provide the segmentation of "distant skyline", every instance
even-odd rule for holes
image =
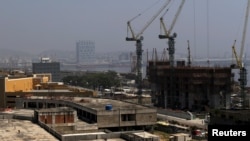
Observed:
[[[76,42],[80,40],[95,40],[96,52],[127,51],[135,51],[135,42],[128,42],[124,39],[127,37],[127,21],[141,13],[143,14],[130,23],[136,33],[139,32],[159,9],[166,0],[107,0],[103,1],[93,0],[0,0],[0,48],[14,50],[19,50],[36,54],[50,49],[72,51],[76,51]],[[177,32],[176,45],[176,54],[187,54],[187,40],[190,40],[191,56],[195,58],[229,57],[232,56],[232,47],[234,40],[237,40],[236,48],[238,53],[239,52],[245,15],[247,0],[186,0],[177,22],[174,27],[173,32]],[[159,53],[167,47],[166,40],[159,39],[160,29],[160,21],[159,23],[160,14],[144,32],[143,48],[144,52],[147,50],[152,51],[155,47]],[[163,17],[167,27],[169,27],[174,15],[181,0],[172,0],[172,3],[168,6],[169,12]],[[244,51],[248,57],[250,52],[249,21],[248,26],[245,44]],[[150,9],[143,13],[149,7]]]

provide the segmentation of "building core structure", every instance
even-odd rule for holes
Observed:
[[[152,89],[153,93],[152,95],[154,102],[158,107],[167,108],[178,109],[199,110],[204,110],[207,108],[230,108],[230,103],[231,87],[233,76],[232,69],[229,67],[220,67],[190,66],[186,66],[184,61],[177,61],[177,65],[172,68],[171,69],[170,62],[166,61],[148,61],[147,70],[147,76],[149,80],[152,84]]]

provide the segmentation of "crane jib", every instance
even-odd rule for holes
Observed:
[[[126,41],[136,41],[136,39],[132,38],[128,38],[127,36]]]

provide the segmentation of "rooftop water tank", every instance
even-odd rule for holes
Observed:
[[[109,111],[112,110],[112,105],[111,104],[107,104],[105,107],[105,109]]]

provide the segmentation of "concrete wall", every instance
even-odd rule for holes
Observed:
[[[75,124],[75,125],[74,129],[77,130],[97,130],[98,129],[97,124]]]
[[[136,115],[136,125],[154,125],[157,121],[157,114],[155,113],[139,113],[137,114]]]
[[[13,115],[6,114],[2,114],[1,116],[0,114],[0,119],[12,119],[13,117]]]
[[[130,133],[135,133],[140,131],[128,131],[126,132],[114,132],[102,134],[90,134],[80,135],[82,134],[74,135],[75,134],[70,135],[66,135],[61,137],[61,141],[72,141],[87,140],[105,139],[107,139],[122,138],[123,136],[123,134]],[[132,139],[131,141],[133,141]]]
[[[46,100],[47,103],[53,103],[55,106],[62,105],[69,107],[71,107],[77,110],[77,114],[78,118],[85,119],[86,121],[93,122],[97,123],[97,124],[99,128],[116,127],[133,126],[137,126],[152,125],[156,123],[157,119],[157,113],[156,109],[144,107],[139,108],[137,107],[136,106],[130,109],[125,108],[108,110],[95,110],[69,101],[59,100]],[[19,100],[21,101],[17,102],[20,106],[24,105],[20,103],[27,102],[36,102],[36,105],[40,105],[37,103],[44,103],[44,99],[21,99]],[[96,122],[95,120],[96,117]],[[48,124],[48,119],[47,122]]]
[[[99,128],[108,127],[115,127],[120,126],[120,115],[116,113],[116,114],[105,115],[101,115],[97,117],[97,121],[98,125]]]
[[[50,133],[54,136],[60,140],[61,140],[62,136],[61,134],[52,129],[52,128],[41,122],[38,122],[38,123],[40,126],[41,127],[48,131]]]
[[[142,97],[142,104],[145,105],[152,105],[152,98],[150,97]],[[138,103],[138,98],[136,97],[137,98],[133,98],[121,99],[121,100],[133,103]]]
[[[146,108],[144,109],[123,109],[107,111],[108,110],[98,111],[97,123],[99,128],[106,127],[118,127],[129,126],[152,125],[156,123],[157,119],[157,114],[155,109]]]

